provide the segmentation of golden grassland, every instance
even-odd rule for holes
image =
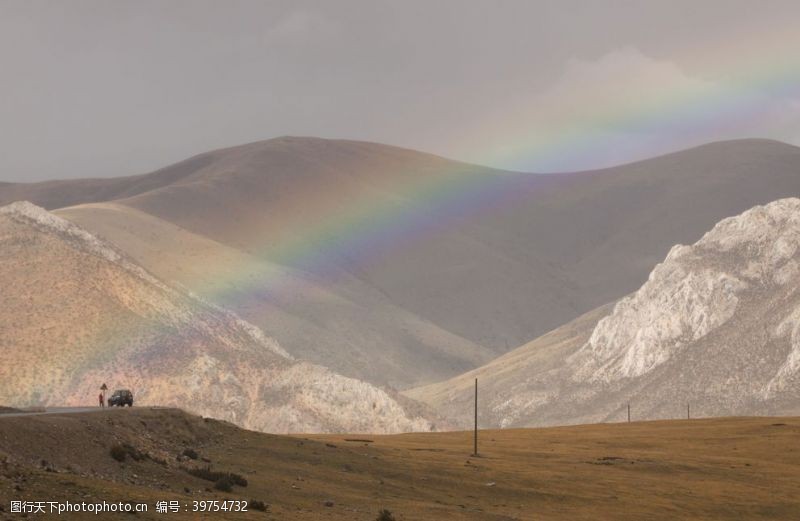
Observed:
[[[168,519],[375,520],[379,509],[389,509],[397,520],[490,520],[797,519],[800,515],[800,419],[756,417],[642,422],[550,428],[480,431],[480,456],[472,457],[472,432],[408,434],[387,436],[349,435],[279,436],[244,431],[223,422],[205,420],[174,410],[134,409],[94,413],[0,419],[0,457],[7,460],[0,475],[0,503],[8,512],[10,499],[144,501],[151,505],[148,514],[118,515],[125,519]],[[195,499],[259,499],[269,505],[268,511],[203,515],[190,512],[158,514],[153,511],[156,500],[178,500],[190,510]],[[244,476],[249,484],[226,493],[215,490],[212,483],[187,474],[182,468],[205,465]],[[143,460],[118,462],[109,455],[110,446],[126,442],[149,456]],[[197,451],[200,459],[176,459],[186,447]]]

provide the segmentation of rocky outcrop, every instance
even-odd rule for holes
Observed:
[[[675,246],[664,261],[655,268],[646,283],[635,293],[621,300],[609,316],[599,321],[587,343],[572,359],[580,364],[575,374],[574,379],[607,382],[646,375],[736,317],[742,300],[751,303],[758,301],[761,293],[769,292],[768,302],[781,295],[787,302],[795,296],[798,279],[798,248],[800,244],[800,199],[781,199],[765,206],[756,207],[738,216],[723,220],[692,246]],[[793,333],[800,322],[792,306],[778,311],[786,316],[774,330],[773,338],[785,338]],[[794,359],[800,360],[793,348],[776,375],[796,370]],[[742,321],[736,321],[728,326],[735,329]]]
[[[790,197],[751,209],[735,217],[724,219],[692,246],[675,245],[638,291],[618,301],[611,311],[602,314],[591,329],[563,338],[576,325],[567,325],[544,337],[536,349],[526,347],[503,358],[517,358],[516,367],[495,364],[496,370],[482,372],[483,385],[491,388],[484,406],[491,425],[510,426],[624,420],[630,401],[635,419],[685,417],[687,403],[697,416],[705,416],[797,413],[800,409],[800,199]],[[409,395],[440,406],[443,411],[454,413],[449,404],[458,403],[464,393],[451,393],[446,383],[432,393],[413,392]]]

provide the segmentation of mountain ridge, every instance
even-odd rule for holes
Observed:
[[[222,147],[199,153],[148,173],[121,176],[56,179],[28,183],[22,182],[0,182],[0,188],[5,188],[6,194],[0,192],[0,205],[5,205],[20,200],[26,200],[50,210],[82,204],[111,201],[135,196],[185,180],[210,165],[220,156],[232,153],[251,151],[264,151],[270,148],[292,143],[311,144],[316,146],[328,144],[362,147],[377,147],[385,151],[404,154],[410,153],[431,160],[459,164],[464,166],[504,172],[503,170],[466,163],[446,158],[436,154],[375,142],[344,139],[331,139],[308,136],[297,136],[286,135],[237,145]],[[84,193],[74,193],[69,190],[74,186],[80,186]],[[67,188],[67,194],[62,193]]]

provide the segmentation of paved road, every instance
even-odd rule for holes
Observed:
[[[41,415],[64,414],[96,412],[111,410],[111,408],[102,408],[95,406],[97,407],[49,407],[43,410],[28,411],[9,413],[4,414],[0,413],[0,419],[12,417],[31,416]]]

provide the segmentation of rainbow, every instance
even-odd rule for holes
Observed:
[[[638,99],[621,99],[605,87],[599,90],[608,94],[606,99],[588,99],[572,112],[574,118],[563,121],[548,134],[526,132],[523,123],[503,121],[498,124],[522,129],[503,153],[488,152],[479,157],[477,164],[536,164],[552,171],[575,160],[603,156],[603,151],[615,144],[605,136],[613,132],[657,136],[631,153],[647,157],[706,141],[708,135],[723,133],[728,137],[748,137],[778,124],[772,99],[800,96],[800,61],[780,58],[786,54],[778,51],[790,29],[784,34],[776,30],[772,38],[757,35],[758,41],[721,42],[703,49],[686,49],[693,62],[725,64],[736,50],[754,46],[763,49],[756,63],[731,63],[718,75],[727,78],[724,82],[699,81],[693,86],[676,90],[668,87],[645,93]],[[302,205],[318,210],[300,225],[281,222],[270,230],[269,244],[254,252],[254,258],[268,258],[279,265],[293,268],[314,276],[335,277],[337,261],[344,259],[360,265],[375,263],[416,241],[424,240],[471,218],[524,200],[529,194],[515,192],[519,184],[503,182],[507,176],[531,176],[512,172],[479,169],[457,162],[454,167],[424,177],[409,171],[396,176],[392,192],[400,195],[396,204],[388,204],[368,191],[345,194],[353,200],[346,208],[331,209],[328,196],[312,185],[304,186],[298,201],[283,202],[281,206]],[[219,301],[236,304],[225,296],[231,287],[249,286],[252,291],[264,294],[279,293],[289,280],[281,270],[266,270],[246,263],[229,275],[203,289],[202,294]]]
[[[207,265],[208,275],[193,291],[208,299],[234,310],[244,291],[275,300],[304,280],[338,278],[342,259],[362,266],[376,263],[417,241],[434,239],[437,234],[482,215],[529,199],[531,191],[519,191],[519,183],[505,182],[509,176],[533,178],[528,174],[478,168],[462,163],[447,163],[454,166],[433,173],[403,172],[392,177],[392,204],[367,189],[335,196],[352,201],[345,207],[332,205],[330,194],[311,184],[303,186],[296,201],[280,201],[281,208],[303,205],[309,212],[302,221],[265,223],[264,243],[238,265]],[[775,50],[780,47],[780,34],[767,43],[749,42],[764,50],[757,62],[728,64],[725,83],[699,82],[696,87],[675,91],[668,88],[645,93],[641,99],[625,101],[611,95],[606,99],[589,99],[549,133],[531,132],[522,121],[478,122],[474,133],[508,134],[504,127],[520,129],[503,152],[487,151],[474,162],[482,164],[536,164],[553,171],[577,158],[599,157],[612,143],[605,135],[616,132],[658,136],[634,153],[642,156],[655,155],[719,131],[750,138],[753,132],[779,125],[770,99],[800,96],[800,62]],[[738,45],[747,47],[747,42],[687,50],[697,62],[722,63]]]
[[[695,69],[708,71],[709,77],[694,78],[685,84],[651,86],[646,92],[637,92],[635,97],[624,96],[614,90],[619,79],[611,78],[586,86],[585,94],[571,104],[566,114],[559,114],[556,123],[546,129],[531,128],[530,121],[536,117],[523,103],[504,112],[502,118],[477,123],[482,136],[508,136],[501,150],[487,150],[476,155],[458,144],[465,139],[460,137],[449,144],[448,149],[457,151],[457,157],[470,159],[477,163],[531,171],[549,172],[574,170],[575,163],[590,168],[610,166],[621,161],[603,164],[606,149],[620,146],[621,142],[608,137],[613,134],[652,138],[627,151],[626,158],[642,159],[693,146],[715,139],[766,137],[786,128],[774,100],[800,99],[800,63],[793,52],[797,45],[797,30],[789,19],[785,25],[769,27],[769,32],[753,33],[744,38],[718,40],[701,48],[689,47],[678,50],[679,62],[692,64]],[[649,59],[634,49],[622,49],[631,51],[645,59]],[[471,145],[484,140],[467,140]],[[661,62],[672,67],[672,62]]]

